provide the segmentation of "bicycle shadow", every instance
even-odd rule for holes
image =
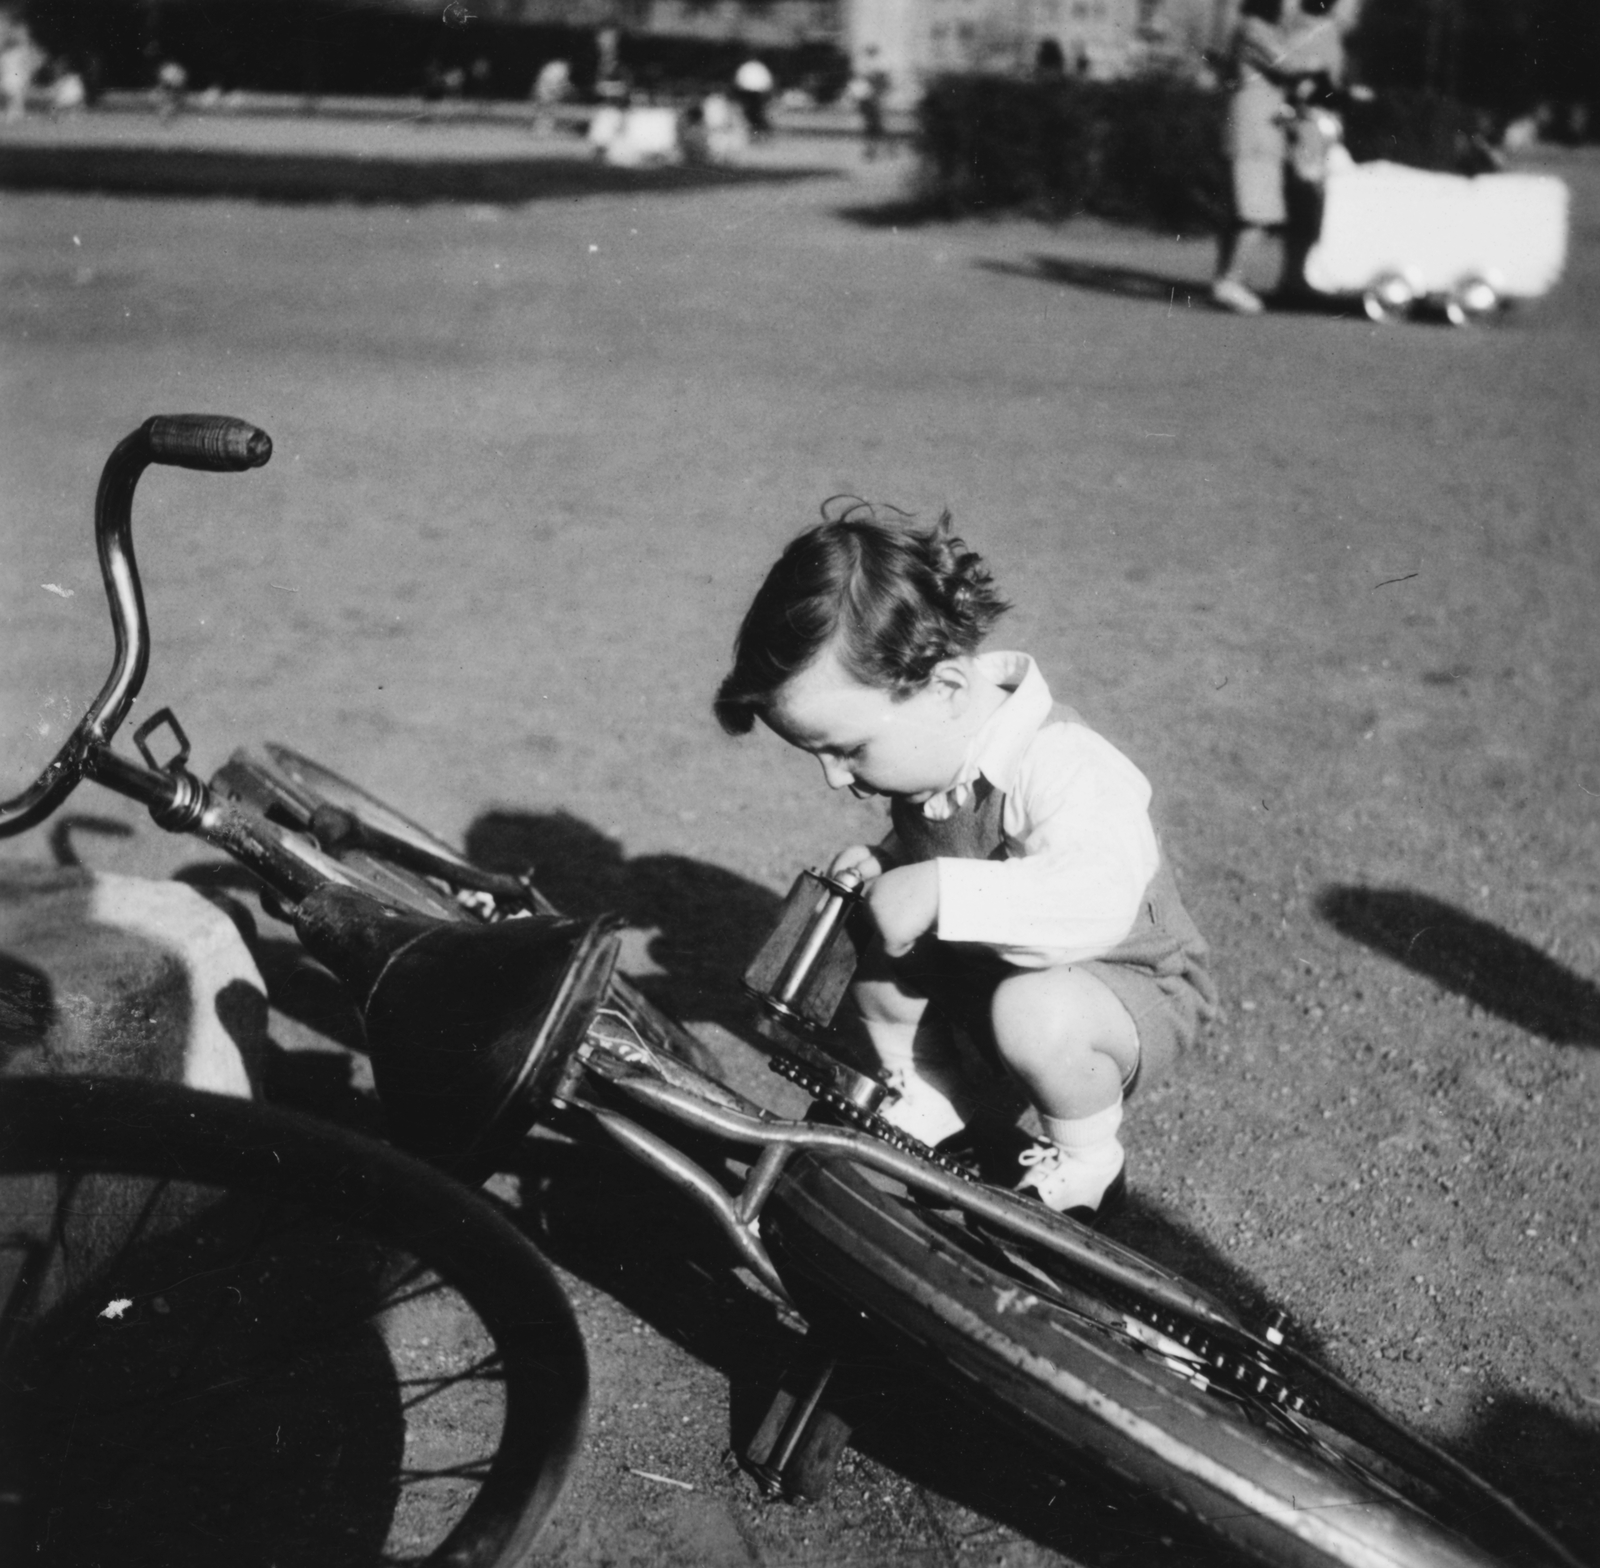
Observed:
[[[1484,1478],[1515,1499],[1532,1517],[1560,1540],[1581,1560],[1600,1564],[1600,1498],[1595,1483],[1600,1474],[1600,1424],[1579,1422],[1522,1396],[1499,1389],[1488,1412],[1478,1418],[1455,1447]]]
[[[585,918],[610,911],[647,936],[644,953],[657,972],[634,973],[635,984],[650,1000],[680,1019],[713,1022],[736,1033],[749,1033],[749,1005],[740,988],[740,975],[775,921],[781,899],[776,893],[718,865],[675,854],[628,857],[620,843],[573,813],[494,810],[479,816],[468,829],[465,845],[467,857],[486,869],[519,874],[531,868],[537,886],[562,912]]]
[[[1560,1045],[1600,1046],[1600,986],[1574,973],[1526,941],[1485,920],[1428,895],[1410,889],[1339,885],[1322,889],[1315,901],[1316,912],[1334,929],[1522,1029]]]

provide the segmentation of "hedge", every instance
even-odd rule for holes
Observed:
[[[1179,233],[1216,229],[1230,211],[1230,177],[1223,150],[1226,94],[1176,76],[1151,74],[1114,81],[1026,80],[989,74],[960,74],[933,80],[918,110],[918,205],[939,217],[1016,212],[1051,220],[1091,214]],[[1381,157],[1435,169],[1469,170],[1482,162],[1486,129],[1476,112],[1440,98],[1412,92],[1346,106],[1347,140],[1357,160]]]
[[[947,75],[932,81],[918,110],[921,198],[930,208],[948,216],[1013,210],[1052,220],[1090,213],[1182,231],[1214,226],[1227,212],[1228,171],[1222,152],[1223,100],[1214,92],[1180,79],[1155,75],[1103,82],[1070,79],[1034,81],[984,74]]]

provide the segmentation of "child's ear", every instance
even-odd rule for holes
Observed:
[[[945,659],[935,666],[929,678],[929,684],[942,701],[949,705],[953,713],[960,715],[971,697],[972,687],[969,672],[963,663],[956,659]]]

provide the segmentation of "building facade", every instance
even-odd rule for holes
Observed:
[[[892,100],[904,104],[915,100],[927,78],[940,72],[972,70],[1030,72],[1038,61],[1041,43],[1053,42],[1068,73],[1103,78],[1124,74],[1143,56],[1151,29],[1152,0],[848,0],[845,35],[852,58],[861,61],[869,49],[890,78]]]

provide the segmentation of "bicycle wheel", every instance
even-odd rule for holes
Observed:
[[[581,1336],[556,1276],[523,1235],[491,1206],[418,1162],[365,1139],[279,1110],[178,1087],[133,1080],[21,1078],[0,1082],[0,1378],[6,1391],[8,1439],[0,1449],[0,1527],[15,1559],[56,1566],[158,1561],[168,1568],[279,1563],[417,1563],[502,1568],[523,1564],[577,1454],[588,1383]]]
[[[1265,1376],[1266,1363],[1239,1346],[1218,1346],[1173,1324],[1163,1329],[1091,1283],[1054,1277],[967,1230],[956,1217],[927,1212],[842,1161],[806,1156],[791,1162],[764,1212],[763,1232],[807,1310],[829,1315],[841,1301],[920,1356],[937,1372],[1009,1420],[1054,1457],[1105,1467],[1146,1496],[1156,1496],[1247,1557],[1277,1568],[1485,1568],[1505,1562],[1577,1568],[1561,1547],[1453,1461],[1411,1436],[1303,1358],[1288,1355]]]

